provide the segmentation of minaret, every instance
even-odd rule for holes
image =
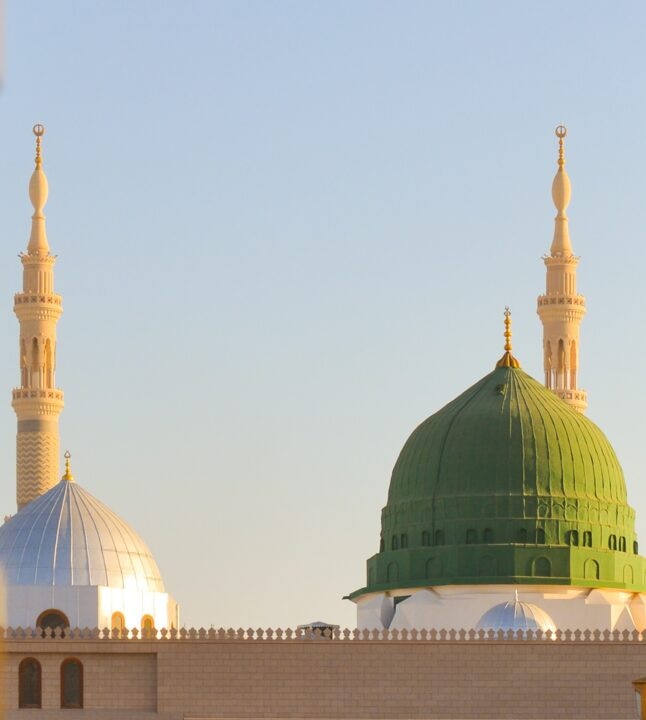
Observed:
[[[570,181],[565,169],[564,140],[568,130],[562,125],[556,128],[556,135],[559,139],[558,169],[552,184],[552,195],[556,210],[554,237],[549,254],[543,257],[547,269],[546,278],[546,293],[538,298],[538,314],[543,324],[543,346],[545,385],[579,412],[584,412],[587,406],[587,393],[578,387],[579,347],[579,327],[585,312],[585,298],[577,293],[576,282],[576,270],[579,260],[573,253],[569,235],[567,211],[571,195]]]
[[[29,197],[34,208],[30,237],[26,254],[20,253],[23,270],[23,291],[14,295],[14,310],[20,325],[19,353],[20,369],[20,387],[13,390],[12,404],[17,416],[17,502],[19,510],[57,484],[59,480],[59,440],[58,417],[64,406],[62,391],[55,387],[56,325],[62,313],[62,297],[54,293],[53,273],[56,257],[50,254],[43,211],[48,195],[48,181],[42,168],[41,141],[46,129],[39,123],[32,128],[36,139],[35,168],[29,183]]]

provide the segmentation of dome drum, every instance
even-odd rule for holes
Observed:
[[[379,553],[368,560],[368,586],[352,594],[352,598],[371,592],[385,591],[406,587],[421,587],[447,585],[481,585],[504,584],[547,585],[568,585],[593,588],[602,587],[623,589],[643,593],[646,579],[646,563],[642,557],[634,554],[595,550],[587,548],[500,544],[494,545],[450,546],[430,548],[417,548]]]

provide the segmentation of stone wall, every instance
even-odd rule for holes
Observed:
[[[593,638],[529,639],[475,636],[463,633],[401,639],[391,634],[365,640],[362,633],[337,634],[331,639],[292,633],[290,638],[229,631],[189,632],[159,639],[110,638],[97,631],[54,639],[14,632],[4,641],[6,718],[70,718],[70,710],[60,710],[59,667],[64,658],[77,657],[84,665],[84,710],[72,713],[75,717],[108,720],[160,718],[170,720],[213,718],[335,718],[432,719],[607,720],[636,719],[636,706],[631,681],[646,674],[646,638],[637,633]],[[18,666],[22,658],[36,657],[43,667],[43,710],[18,710]]]

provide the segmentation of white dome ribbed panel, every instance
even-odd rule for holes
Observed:
[[[556,627],[550,616],[538,606],[515,599],[506,603],[498,604],[486,611],[476,625],[476,630],[531,631],[556,632]]]
[[[149,549],[140,537],[119,517],[76,483],[62,479],[57,485],[22,509],[0,528],[0,565],[4,572],[5,582],[9,585],[69,586],[82,585],[102,586],[164,593],[163,582],[157,565]]]

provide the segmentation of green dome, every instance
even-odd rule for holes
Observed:
[[[376,591],[449,584],[529,583],[621,588],[637,591],[645,590],[645,560],[638,555],[633,509],[627,504],[623,472],[609,441],[597,426],[521,370],[514,367],[499,367],[422,423],[409,437],[393,469],[387,504],[383,510],[380,552],[368,560],[368,584],[350,597]]]

